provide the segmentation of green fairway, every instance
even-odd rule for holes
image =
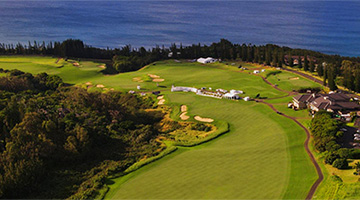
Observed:
[[[156,162],[138,171],[136,176],[122,184],[114,184],[107,197],[117,199],[121,198],[144,199],[192,198],[196,199],[203,198],[237,198],[241,199],[248,198],[265,198],[269,199],[288,198],[304,198],[316,177],[315,171],[304,150],[302,144],[305,138],[304,132],[293,122],[276,114],[264,105],[253,102],[237,102],[220,100],[183,93],[170,93],[169,97],[171,102],[189,105],[190,112],[205,116],[228,121],[231,125],[231,132],[212,142],[192,149],[187,149],[178,154],[172,155],[165,161]],[[114,182],[123,182],[121,177]]]
[[[322,87],[322,86],[314,82],[295,74],[289,72],[283,71],[281,71],[281,73],[275,75],[271,75],[266,79],[269,80],[271,83],[276,84],[277,84],[279,88],[280,88],[287,91],[297,90],[302,88],[317,87]]]
[[[165,61],[158,62],[139,71],[107,76],[102,74],[98,63],[79,61],[80,66],[75,66],[69,62],[62,60],[55,64],[58,58],[32,57],[0,57],[0,68],[9,69],[17,69],[28,72],[35,73],[46,72],[50,74],[56,74],[63,78],[65,82],[85,86],[102,90],[112,88],[122,91],[135,90],[137,85],[141,85],[142,91],[159,90],[165,95],[166,104],[170,106],[188,105],[189,115],[198,115],[228,122],[230,126],[230,132],[210,142],[195,147],[185,148],[180,147],[176,152],[167,156],[123,177],[110,180],[110,191],[105,198],[122,199],[286,199],[304,199],[317,177],[314,167],[304,149],[305,132],[295,123],[289,119],[277,114],[266,105],[254,102],[236,101],[199,96],[192,93],[170,92],[171,85],[197,87],[206,87],[242,90],[246,93],[241,96],[255,97],[258,93],[262,97],[274,98],[287,95],[286,93],[276,90],[266,83],[260,77],[247,72],[238,72],[237,66],[230,66],[218,63],[206,65],[196,63]],[[269,100],[288,113],[293,111],[286,108],[286,103],[291,97]],[[148,78],[148,74],[156,75],[165,80],[157,84]],[[301,117],[305,114],[299,111],[297,114]],[[290,83],[285,87],[291,87]],[[95,85],[103,85],[103,88]]]

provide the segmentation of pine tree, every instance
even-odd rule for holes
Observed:
[[[293,64],[293,59],[291,53],[289,53],[288,56],[288,62],[290,67],[293,67],[294,63]]]
[[[320,77],[324,75],[324,67],[320,61],[319,62],[319,63],[316,68],[317,72]]]
[[[309,64],[308,57],[305,53],[304,60],[304,70],[307,71],[309,70]]]
[[[360,64],[357,64],[355,67],[355,75],[354,88],[355,92],[360,92]]]
[[[352,62],[348,60],[344,60],[341,64],[341,68],[343,72],[343,85],[347,88],[351,90],[354,90],[354,78],[352,68]]]
[[[333,91],[337,89],[337,87],[335,81],[336,76],[335,73],[335,69],[334,65],[331,64],[331,66],[330,64],[327,70],[328,74],[328,86],[331,91]]]
[[[311,58],[310,62],[310,66],[309,70],[310,72],[314,72],[315,70],[315,65],[313,60]]]
[[[323,85],[326,86],[327,86],[327,81],[326,83],[328,75],[327,70],[327,66],[322,66],[321,64],[321,68],[323,68],[323,75],[324,73],[323,80]]]
[[[298,68],[301,69],[302,67],[302,61],[301,56],[298,56]]]

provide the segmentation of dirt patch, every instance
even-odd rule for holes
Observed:
[[[165,101],[165,99],[161,99],[158,103],[158,105],[163,105]]]
[[[142,77],[136,77],[132,79],[134,82],[142,82],[144,81],[140,78]]]
[[[182,112],[180,116],[181,120],[187,120],[191,117],[187,115],[187,112],[183,112],[183,114]]]
[[[181,108],[181,112],[187,112],[187,106],[186,105],[182,105]]]
[[[160,100],[164,98],[164,96],[158,96],[157,99]]]
[[[105,86],[101,84],[96,85],[97,88],[104,88]]]
[[[160,76],[152,74],[148,74],[149,77],[153,79],[157,79],[161,77]]]
[[[105,65],[100,65],[97,67],[104,69],[106,68]]]
[[[194,119],[198,121],[205,122],[209,122],[210,123],[214,121],[213,119],[209,118],[203,118],[199,116],[195,116]]]
[[[166,79],[154,79],[151,81],[156,82],[162,82]]]
[[[289,78],[289,80],[298,80],[300,78],[298,77],[293,77]]]

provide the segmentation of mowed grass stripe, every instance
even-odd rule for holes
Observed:
[[[295,189],[300,189],[300,192],[290,192],[293,198],[304,198],[308,189],[311,185],[311,181],[298,182],[291,184],[289,174],[295,175],[303,170],[291,169],[291,148],[287,148],[287,140],[286,135],[293,131],[288,129],[294,129],[301,133],[301,129],[295,126],[282,127],[272,119],[283,120],[264,105],[253,105],[256,103],[225,101],[187,94],[176,93],[168,95],[172,102],[190,104],[191,108],[190,112],[215,118],[221,118],[231,123],[231,132],[214,141],[183,153],[161,164],[154,163],[152,168],[132,179],[114,190],[118,190],[111,198],[138,198],[145,199],[158,198],[162,199],[171,198],[223,198],[247,198],[265,198],[276,199],[281,198],[288,193],[288,188]],[[304,157],[302,160],[294,160],[294,165],[298,161],[310,162],[305,157],[304,151],[299,155]],[[311,163],[304,168],[313,169]],[[284,119],[285,123],[292,124],[290,120]],[[295,173],[290,172],[298,170]]]

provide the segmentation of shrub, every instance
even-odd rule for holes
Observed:
[[[332,164],[335,160],[339,158],[340,157],[336,154],[332,153],[328,153],[325,157],[325,163],[328,164]]]
[[[267,73],[266,78],[267,78],[272,75],[276,75],[282,73],[282,71],[278,70],[276,71],[271,71]]]
[[[340,169],[345,169],[349,167],[348,164],[347,160],[343,158],[339,158],[335,160],[332,165],[333,165],[333,167]]]

